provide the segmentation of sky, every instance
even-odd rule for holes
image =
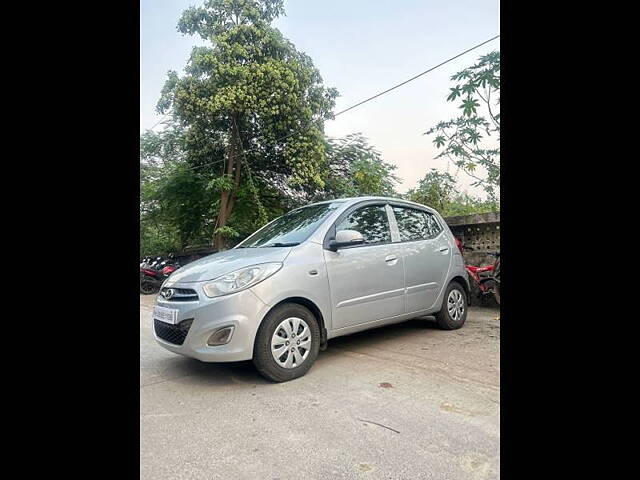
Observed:
[[[320,72],[326,86],[338,88],[339,93],[334,112],[339,111],[407,79],[473,46],[499,34],[499,0],[285,0],[286,15],[273,23],[300,50],[308,54]],[[325,133],[330,136],[339,137],[360,131],[381,154],[384,160],[397,166],[396,175],[403,180],[397,189],[403,193],[416,185],[432,167],[456,176],[461,191],[483,196],[479,188],[470,186],[472,179],[444,159],[434,159],[439,152],[432,143],[432,137],[422,134],[437,122],[455,117],[459,113],[456,102],[446,102],[453,74],[474,63],[479,56],[500,48],[497,39],[389,93],[325,123]],[[193,46],[204,44],[198,37],[184,36],[175,30],[180,14],[189,6],[203,4],[202,0],[140,0],[141,31],[140,48],[140,133],[151,127],[162,117],[154,111],[168,70],[182,72]]]

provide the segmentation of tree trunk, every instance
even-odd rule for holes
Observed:
[[[216,224],[216,229],[224,227],[232,213],[241,177],[241,148],[240,133],[237,124],[236,115],[231,117],[232,123],[230,130],[230,139],[227,151],[227,159],[224,174],[234,177],[234,185],[231,191],[221,191],[220,206]],[[218,251],[225,250],[225,239],[223,235],[214,233],[213,244]]]
[[[227,214],[229,193],[228,191],[222,191],[221,194],[220,204],[220,208],[216,224],[216,229],[220,228],[225,226],[228,218]],[[218,233],[214,233],[213,243],[217,251],[220,251],[224,249],[224,237]]]

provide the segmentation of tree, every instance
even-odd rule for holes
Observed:
[[[169,122],[166,129],[158,133],[148,131],[140,137],[141,181],[140,213],[141,217],[141,255],[166,253],[209,242],[214,233],[217,203],[211,202],[211,198],[220,194],[229,178],[207,167],[211,158],[224,159],[224,145],[221,140],[211,136],[205,143],[195,143],[186,130],[174,122]],[[253,175],[253,182],[243,181],[238,189],[236,205],[225,235],[228,245],[241,241],[268,221],[296,207],[315,201],[343,197],[365,195],[397,196],[395,187],[400,181],[394,174],[396,167],[383,161],[380,155],[359,132],[342,138],[325,138],[326,155],[320,170],[324,186],[307,186],[301,191],[283,188],[264,179],[259,171]]]
[[[500,211],[499,203],[491,199],[483,200],[465,193],[456,193],[441,213],[445,216],[453,216],[477,214]]]
[[[141,136],[140,143],[141,171],[141,194],[140,203],[141,225],[141,254],[152,254],[180,249],[193,242],[198,243],[201,237],[202,232],[207,230],[206,219],[211,207],[207,190],[208,186],[208,179],[200,173],[189,169],[183,158],[186,156],[184,134],[179,129],[170,128],[159,133],[147,132]]]
[[[396,195],[395,186],[400,183],[400,179],[393,173],[397,167],[382,160],[380,153],[373,148],[361,133],[354,133],[338,139],[328,137],[326,145],[326,175],[324,179],[325,187],[317,197],[322,198],[334,198],[367,195],[392,196]]]
[[[417,188],[409,190],[407,193],[408,198],[412,201],[432,207],[441,213],[445,211],[456,191],[456,183],[454,178],[447,172],[442,173],[432,168],[419,183]]]
[[[446,101],[460,101],[459,108],[463,111],[460,116],[451,120],[440,122],[428,130],[426,134],[435,135],[433,142],[441,151],[436,158],[447,158],[466,173],[475,179],[473,185],[482,187],[492,201],[499,199],[500,177],[500,115],[499,110],[500,96],[500,52],[494,51],[479,58],[478,63],[452,76],[451,79],[456,82]],[[498,143],[497,147],[488,148],[483,138],[495,136]]]
[[[158,133],[150,131],[143,134],[140,139],[141,181],[140,215],[141,231],[141,255],[163,253],[184,249],[188,246],[209,243],[214,233],[217,204],[210,200],[218,194],[227,178],[202,163],[215,154],[217,149],[220,159],[224,154],[224,145],[216,145],[215,137],[209,138],[206,145],[194,145],[184,129],[171,121],[167,128]],[[243,182],[238,190],[233,229],[227,232],[227,241],[232,242],[239,241],[264,224],[269,219],[278,216],[292,208],[293,202],[272,187],[256,179],[256,190],[250,188],[251,182]],[[260,206],[262,210],[256,206],[256,194]]]
[[[417,188],[409,190],[406,195],[409,200],[429,206],[437,210],[441,215],[446,216],[468,215],[478,213],[486,213],[500,210],[497,202],[493,200],[483,200],[464,193],[459,193],[457,187],[455,178],[447,172],[439,172],[435,169],[431,169],[419,183]]]
[[[307,55],[299,51],[270,23],[284,13],[283,0],[207,0],[202,7],[191,7],[182,14],[177,29],[184,34],[198,35],[212,46],[194,47],[183,77],[170,71],[157,107],[160,113],[171,112],[177,123],[184,129],[189,153],[188,162],[221,170],[219,176],[210,182],[217,196],[213,241],[218,249],[224,248],[226,239],[239,233],[228,224],[243,190],[251,190],[264,219],[264,209],[256,193],[256,180],[283,188],[303,189],[310,185],[323,188],[321,169],[324,160],[323,121],[331,117],[337,90],[323,87],[321,76]],[[223,145],[223,151],[217,151],[215,145]]]

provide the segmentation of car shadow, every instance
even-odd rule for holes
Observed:
[[[328,343],[327,351],[342,349],[352,349],[367,346],[372,346],[381,345],[390,340],[402,340],[403,337],[410,338],[418,333],[423,333],[430,330],[440,331],[433,316],[426,316],[408,320],[403,322],[379,327],[331,339]]]
[[[254,386],[260,384],[266,384],[270,383],[259,374],[251,361],[215,363],[202,362],[196,359],[184,357],[177,357],[167,362],[170,370],[180,373],[174,377],[167,379],[177,383],[191,385],[203,384],[220,386],[241,385]]]
[[[259,385],[272,385],[273,383],[261,376],[251,361],[216,363],[208,363],[185,357],[177,357],[170,360],[165,360],[167,368],[174,372],[175,378],[167,379],[180,383],[192,385],[225,386],[235,385],[248,388],[254,388]],[[408,339],[419,333],[431,330],[439,330],[435,321],[434,317],[428,316],[413,319],[400,323],[380,327],[332,339],[328,343],[327,350],[319,354],[319,361],[328,354],[332,355],[341,355],[343,350],[350,350],[364,347],[381,346],[389,340],[401,340],[404,336]]]

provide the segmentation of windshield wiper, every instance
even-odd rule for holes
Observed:
[[[295,246],[300,244],[300,242],[295,242],[283,243],[277,242],[275,243],[263,245],[260,247],[286,247]]]

